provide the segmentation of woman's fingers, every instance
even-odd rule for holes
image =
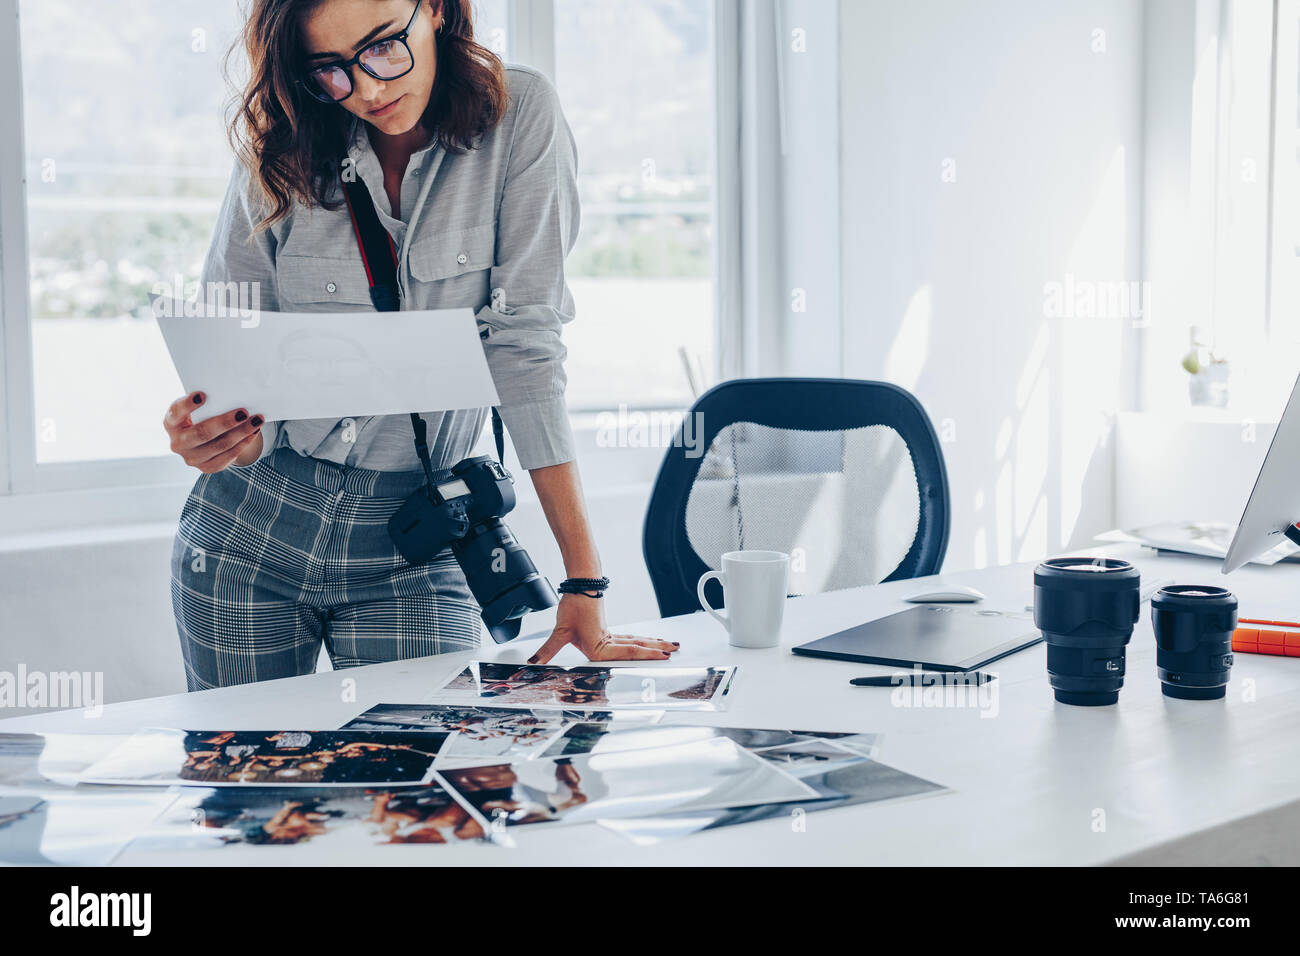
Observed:
[[[635,644],[659,649],[671,653],[680,649],[679,643],[659,639],[645,638],[629,635],[616,635],[611,635],[610,642],[618,644]]]
[[[184,426],[192,411],[201,405],[205,398],[202,392],[195,392],[177,399],[169,407],[163,421],[164,428],[170,433]]]
[[[560,629],[556,629],[532,657],[528,659],[528,664],[544,664],[548,662],[565,646],[571,642],[568,633]]]
[[[203,473],[211,473],[223,470],[233,464],[248,446],[259,438],[259,431],[255,430],[247,435],[226,452],[197,466]]]
[[[163,426],[171,438],[170,449],[181,457],[185,462],[205,473],[219,471],[234,463],[254,442],[264,421],[261,415],[250,415],[246,409],[236,409],[207,419],[197,424],[192,424],[192,413],[207,400],[203,392],[195,392],[174,401],[164,417]]]
[[[617,643],[610,641],[602,645],[597,654],[593,659],[605,661],[624,660],[668,660],[671,652],[652,647],[630,643]]]
[[[233,447],[244,442],[259,432],[262,422],[260,415],[245,419],[228,430],[221,433],[211,440],[190,449],[186,459],[192,464],[201,464],[224,455]]]
[[[173,433],[173,450],[183,454],[198,448],[220,437],[230,430],[249,423],[251,417],[260,419],[260,416],[252,416],[244,409],[236,409],[180,429]]]
[[[557,628],[533,655],[528,660],[529,664],[547,664],[563,647],[574,642],[589,660],[598,661],[631,660],[661,661],[669,659],[671,654],[681,649],[677,643],[651,638],[643,638],[630,635],[615,635],[607,633],[594,644],[575,640],[570,630],[566,628]]]

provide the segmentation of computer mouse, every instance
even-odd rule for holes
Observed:
[[[948,585],[935,590],[917,593],[904,598],[906,602],[922,604],[974,603],[984,600],[984,595],[976,589],[961,585]]]

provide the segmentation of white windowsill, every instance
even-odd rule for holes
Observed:
[[[197,472],[183,481],[145,485],[130,485],[80,490],[0,495],[0,552],[130,541],[156,537],[170,537]],[[573,424],[585,497],[591,501],[614,497],[647,495],[663,457],[663,447],[599,447],[595,414],[574,413]],[[520,475],[507,442],[507,465],[515,472],[518,504],[526,509],[538,504],[531,482]],[[486,430],[481,445],[491,447],[490,432]]]

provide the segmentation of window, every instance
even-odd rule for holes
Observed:
[[[165,6],[141,0],[22,0],[20,5],[27,181],[32,362],[37,463],[165,455],[168,448],[159,422],[166,405],[183,391],[147,307],[154,284],[195,281],[230,170],[223,126],[222,56],[237,32],[237,6],[208,0],[170,0]]]
[[[28,239],[4,244],[4,365],[8,400],[0,412],[0,490],[38,491],[190,480],[193,475],[169,454],[159,421],[165,406],[182,391],[147,305],[154,287],[184,288],[197,279],[232,163],[225,127],[229,98],[223,59],[238,35],[245,3],[229,0],[0,0],[0,12],[19,29],[0,28],[0,56],[24,93],[7,116],[22,135],[5,158],[25,165],[26,180],[0,187],[0,210],[7,234]],[[474,0],[476,36],[505,59],[534,65],[553,76],[578,142],[584,225],[568,267],[580,319],[566,329],[572,410],[685,406],[710,377],[714,332],[714,12],[711,0]],[[238,79],[243,65],[237,52],[230,67]]]
[[[1161,7],[1160,53],[1149,73],[1146,130],[1147,175],[1142,187],[1147,244],[1144,271],[1151,287],[1150,320],[1142,347],[1146,409],[1181,414],[1188,408],[1189,381],[1182,362],[1197,342],[1202,363],[1207,352],[1228,362],[1220,373],[1226,377],[1229,414],[1253,419],[1277,415],[1295,381],[1297,348],[1300,339],[1300,115],[1300,0],[1226,0],[1219,4]]]
[[[685,407],[692,401],[691,378],[710,366],[714,333],[711,170],[714,120],[712,4],[703,0],[554,0],[555,81],[578,146],[583,222],[577,245],[568,260],[567,275],[579,316],[565,331],[570,353],[568,401],[572,410],[609,408],[616,405]]]
[[[1239,414],[1272,417],[1282,408],[1295,380],[1297,348],[1300,344],[1300,72],[1300,0],[1277,0],[1276,5],[1232,0],[1221,9],[1220,148],[1222,170],[1216,226],[1215,337],[1232,363],[1232,404]]]

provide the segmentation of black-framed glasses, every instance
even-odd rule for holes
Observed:
[[[348,61],[328,64],[311,69],[301,84],[316,98],[325,103],[341,102],[353,93],[352,68],[358,66],[375,79],[390,80],[403,76],[413,69],[414,61],[407,39],[418,14],[421,0],[417,0],[411,19],[401,32],[376,41],[368,46]]]

